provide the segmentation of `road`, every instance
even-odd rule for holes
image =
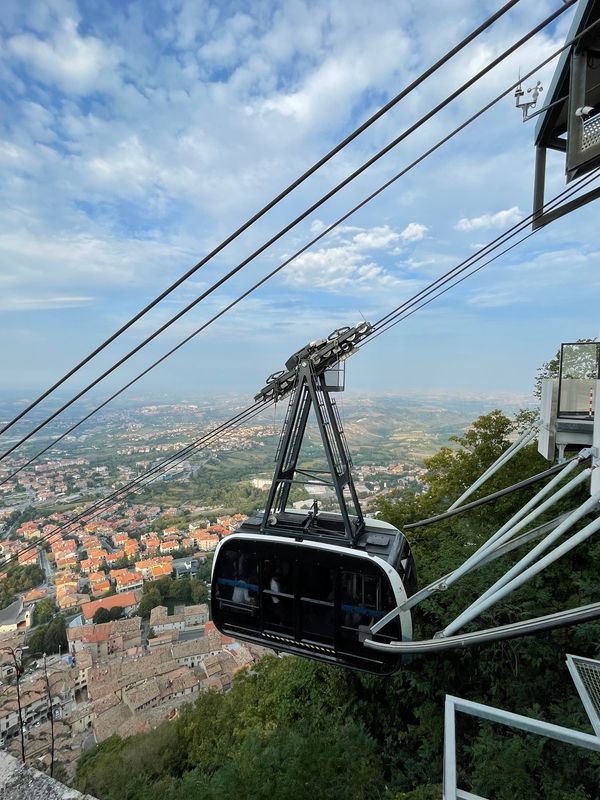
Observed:
[[[51,566],[45,550],[40,548],[39,558],[41,565],[41,567],[44,571],[46,578],[46,583],[49,593],[52,594],[55,592],[55,588],[53,579],[54,571]]]

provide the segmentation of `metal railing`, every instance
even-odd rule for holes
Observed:
[[[445,703],[444,736],[444,767],[443,800],[487,800],[479,796],[459,788],[457,784],[456,739],[456,713],[458,712],[491,722],[549,738],[578,747],[582,747],[600,753],[600,737],[492,707],[482,704],[447,695]]]

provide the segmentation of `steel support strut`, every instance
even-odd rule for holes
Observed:
[[[324,372],[316,372],[309,358],[304,358],[297,364],[296,381],[283,429],[276,461],[276,469],[264,512],[261,529],[265,533],[269,532],[273,516],[285,512],[290,491],[297,475],[302,475],[319,482],[331,485],[334,490],[344,524],[345,536],[352,545],[364,530],[364,520],[351,473],[349,458]],[[314,411],[328,466],[329,480],[324,481],[321,472],[305,469],[298,469],[298,461],[311,407]],[[346,489],[349,493],[354,509],[351,515],[344,493]]]

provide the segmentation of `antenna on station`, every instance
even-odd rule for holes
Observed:
[[[535,107],[540,94],[543,92],[543,87],[539,79],[534,86],[527,89],[527,93],[531,95],[531,100],[523,101],[525,94],[521,84],[520,71],[519,72],[519,84],[515,91],[515,104],[516,108],[521,109],[523,114],[523,123],[529,120],[529,110]]]

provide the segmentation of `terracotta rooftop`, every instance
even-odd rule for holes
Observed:
[[[139,592],[132,591],[122,593],[108,597],[82,604],[81,610],[85,620],[91,620],[98,609],[103,608],[107,610],[120,606],[125,608],[131,606],[137,606],[139,599]]]

